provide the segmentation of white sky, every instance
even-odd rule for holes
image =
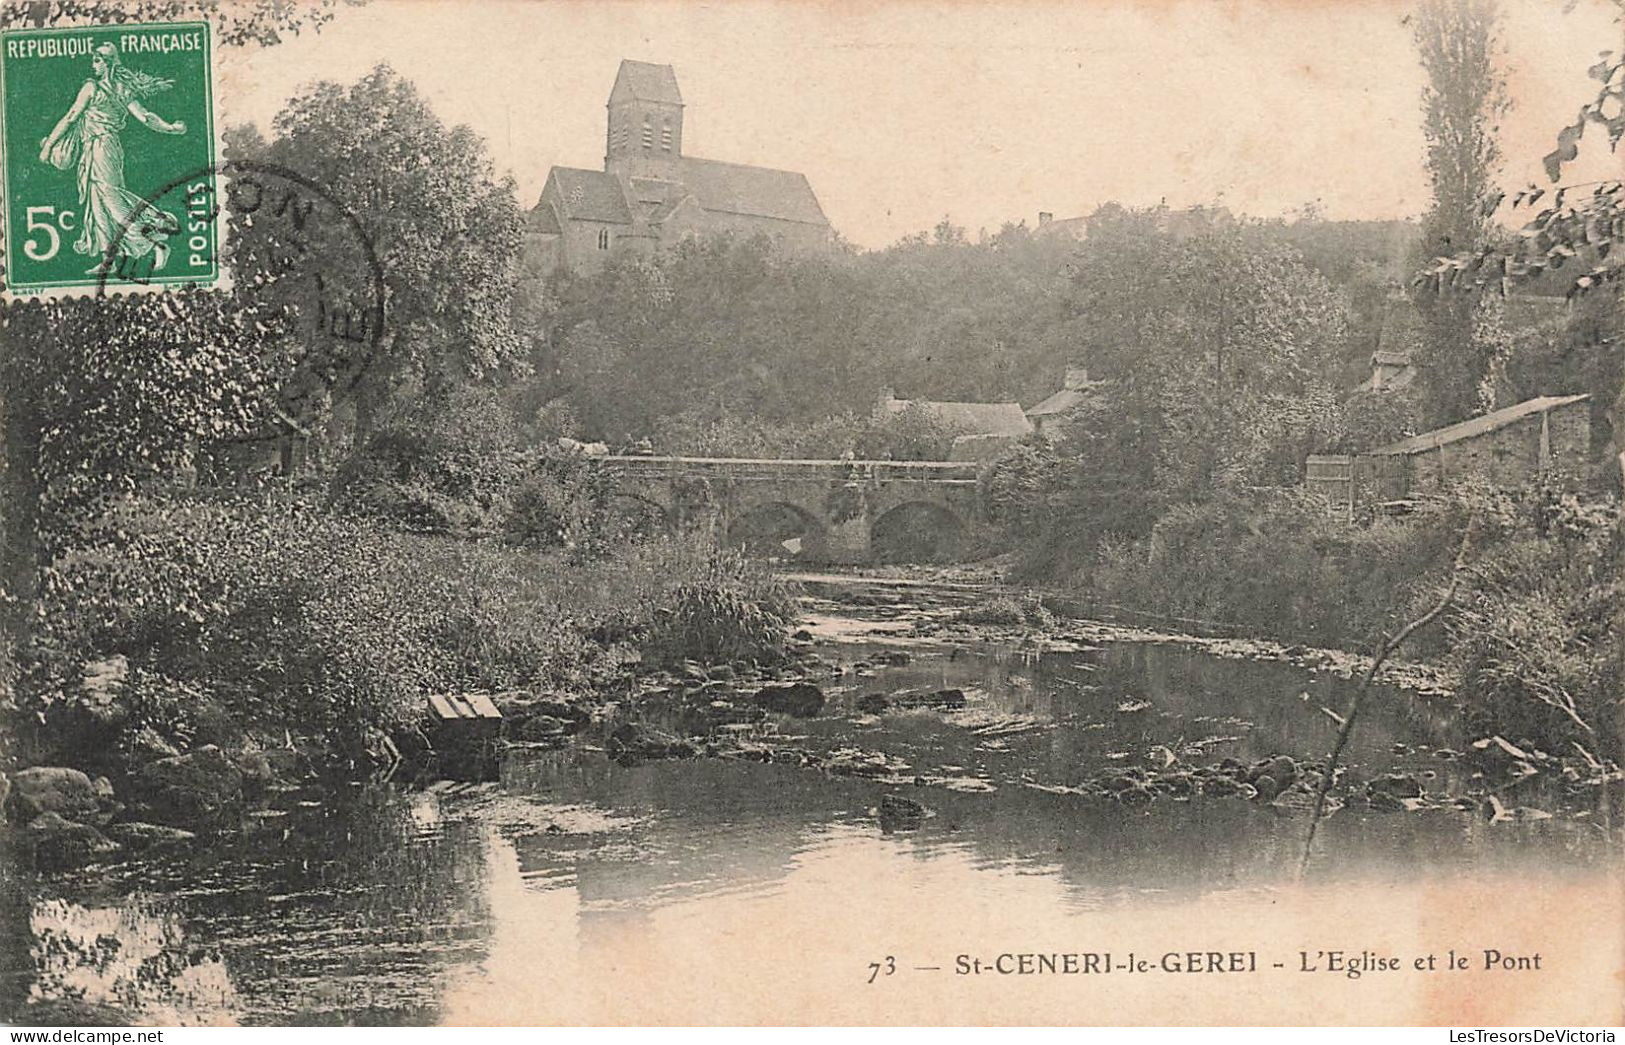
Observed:
[[[972,3],[968,0],[739,0],[701,3],[670,0],[375,0],[366,6],[341,8],[327,29],[269,48],[225,51],[217,102],[222,123],[255,122],[265,131],[289,94],[316,78],[352,82],[382,60],[413,80],[447,124],[467,123],[486,139],[499,170],[513,173],[523,205],[534,205],[551,164],[601,168],[606,97],[621,57],[674,64],[685,101],[685,153],[805,172],[837,230],[860,246],[878,247],[948,216],[975,231],[1053,210],[1059,218],[1082,214],[1108,199],[1136,205],[1221,202],[1243,213],[1274,216],[1313,199],[1333,218],[1389,218],[1420,214],[1429,201],[1418,110],[1422,79],[1406,23],[1411,4],[1386,0],[1087,0]],[[1504,188],[1543,178],[1539,159],[1596,86],[1584,73],[1601,49],[1622,46],[1607,0],[1583,0],[1567,15],[1560,0],[1507,0],[1506,63],[1517,108],[1503,121]],[[1570,181],[1620,176],[1621,157],[1609,155],[1592,128]]]

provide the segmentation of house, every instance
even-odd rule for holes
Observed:
[[[1572,481],[1585,478],[1590,463],[1591,443],[1589,395],[1542,396],[1355,455],[1316,455],[1309,458],[1305,485],[1328,496],[1335,509],[1352,511],[1355,505],[1403,500],[1440,492],[1455,482],[1466,479],[1484,480],[1498,486],[1513,487],[1541,475]]]
[[[1037,434],[1052,441],[1060,436],[1073,410],[1086,400],[1103,382],[1090,379],[1086,368],[1070,367],[1064,372],[1063,388],[1025,412]]]
[[[646,253],[702,233],[729,232],[750,236],[761,232],[794,249],[822,250],[833,244],[833,231],[805,175],[794,172],[697,158],[684,154],[684,104],[672,66],[623,60],[608,99],[605,154],[602,170],[553,166],[527,225],[527,263],[545,272],[561,266],[590,271],[618,252]]]
[[[1018,403],[986,403],[897,399],[891,389],[884,389],[875,410],[878,419],[899,415],[912,407],[921,410],[930,418],[953,434],[953,439],[949,459],[959,461],[989,461],[1034,432],[1033,426]]]
[[[1037,235],[1063,237],[1078,240],[1084,239],[1087,234],[1088,217],[1076,217],[1056,220],[1052,212],[1040,211],[1038,217]]]

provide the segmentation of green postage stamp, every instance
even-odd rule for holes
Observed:
[[[5,292],[12,297],[215,282],[220,275],[210,30],[205,22],[186,22],[14,31],[0,35],[0,116],[3,126]]]

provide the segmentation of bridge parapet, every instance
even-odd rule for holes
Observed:
[[[710,457],[612,455],[592,459],[618,475],[655,476],[710,476],[735,479],[783,480],[787,479],[862,480],[878,482],[977,482],[979,465],[973,462],[871,460],[714,458]]]

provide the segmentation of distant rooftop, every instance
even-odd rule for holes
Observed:
[[[1033,426],[1018,403],[983,403],[917,400],[903,400],[888,396],[881,403],[888,414],[898,414],[912,406],[919,406],[937,421],[960,435],[980,435],[1022,437],[1033,432]]]

